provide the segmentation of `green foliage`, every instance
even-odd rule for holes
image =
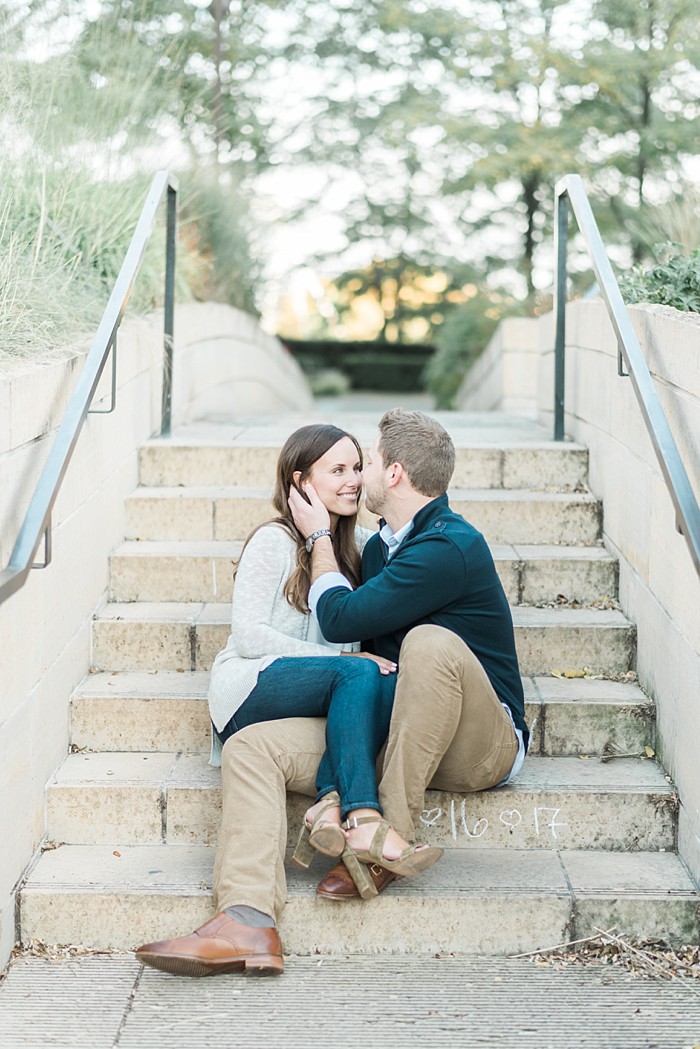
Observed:
[[[113,173],[129,154],[127,135],[122,149],[110,145],[108,131],[96,113],[93,132],[69,118],[69,114],[89,114],[93,98],[89,80],[70,55],[54,58],[43,65],[6,56],[0,88],[0,110],[4,115],[5,147],[0,156],[0,351],[6,358],[46,352],[93,327],[99,319],[125,255],[151,178],[134,170],[127,182]],[[132,309],[145,310],[157,304],[162,296],[164,239],[161,234],[149,247],[132,300]]]
[[[348,392],[350,388],[350,381],[347,375],[343,372],[337,369],[325,369],[310,376],[309,381],[313,394],[318,397],[341,396]]]
[[[567,170],[581,172],[590,188],[606,242],[615,239],[639,262],[653,242],[676,234],[651,230],[649,202],[679,198],[683,164],[696,149],[700,120],[696,92],[700,50],[697,0],[386,0],[245,0],[103,0],[89,7],[79,0],[15,0],[0,12],[0,28],[21,34],[26,10],[70,28],[72,65],[54,53],[42,63],[43,76],[26,85],[20,101],[0,97],[11,158],[1,164],[46,176],[48,193],[54,160],[71,186],[74,173],[111,184],[118,200],[123,178],[143,172],[173,139],[213,176],[187,191],[183,236],[198,264],[183,270],[197,297],[214,297],[250,308],[258,272],[251,257],[246,219],[240,201],[260,174],[277,171],[262,190],[285,200],[288,219],[333,214],[324,265],[350,278],[335,305],[341,324],[356,295],[374,296],[385,311],[384,339],[430,338],[421,321],[436,331],[457,300],[460,279],[431,301],[415,296],[416,273],[454,275],[454,259],[470,260],[470,283],[517,287],[529,309],[549,273],[553,183]],[[61,234],[77,251],[60,256],[59,279],[82,268],[94,249],[96,275],[110,270],[109,245],[119,254],[116,229],[95,237],[60,220]],[[278,194],[279,175],[295,167],[310,175],[307,195],[295,178]],[[19,162],[16,145],[28,132],[42,148]],[[31,112],[46,115],[42,126],[27,126],[25,99]],[[23,250],[13,241],[13,258],[33,257],[32,240]],[[43,227],[42,252],[50,242],[48,221]]]
[[[126,183],[95,182],[77,169],[29,171],[13,179],[4,160],[0,160],[0,346],[5,357],[34,355],[45,352],[96,326],[122,263],[142,205],[148,182],[143,177]],[[132,299],[132,310],[141,311],[152,308],[162,300],[164,241],[162,233],[149,246]]]
[[[418,343],[402,344],[374,341],[300,340],[284,338],[284,343],[312,381],[329,369],[339,372],[347,378],[352,389],[415,392],[423,389],[422,379],[425,363],[433,356],[433,346]]]
[[[697,79],[700,60],[700,22],[694,0],[593,0],[590,35],[582,51],[582,71],[587,81],[577,108],[587,127],[582,149],[590,160],[588,171],[594,193],[608,200],[613,229],[631,246],[634,260],[640,262],[650,247],[636,221],[652,200],[656,205],[663,190],[671,197],[680,190],[683,159],[695,156],[700,128],[700,115],[697,105]]]
[[[387,343],[417,343],[431,340],[455,302],[464,298],[463,286],[478,278],[474,268],[451,260],[445,267],[399,254],[395,257],[375,258],[366,266],[345,272],[335,278],[328,293],[339,322],[351,321],[358,301],[364,300],[376,307],[377,322],[376,338]]]
[[[180,238],[198,260],[195,271],[190,274],[189,284],[194,297],[201,301],[220,301],[256,314],[255,291],[260,278],[260,266],[251,253],[249,213],[239,186],[229,175],[212,170],[204,171],[195,169],[188,172],[181,181],[183,203]]]
[[[467,302],[455,308],[448,317],[436,338],[437,351],[426,367],[424,377],[427,390],[434,396],[437,409],[447,409],[454,407],[454,400],[470,367],[486,346],[501,319],[509,313],[513,313],[516,305],[512,299],[482,290]]]
[[[0,154],[0,355],[7,358],[43,354],[96,327],[124,259],[153,174],[172,128],[173,82],[129,23],[119,24],[119,32],[102,22],[88,26],[72,52],[49,55],[42,63],[23,58],[16,28],[6,40],[0,103],[6,147]],[[251,310],[256,269],[251,259],[243,200],[230,175],[197,173],[185,182],[186,221],[181,225],[177,254],[177,298],[211,296]],[[142,313],[162,304],[165,248],[164,208],[142,263],[128,308]]]
[[[681,254],[679,244],[667,244],[657,249],[663,257],[663,261],[646,270],[642,267],[636,267],[619,281],[623,296],[628,303],[646,302],[671,306],[678,310],[700,313],[700,248],[695,249],[690,255]]]
[[[700,246],[700,187],[686,182],[679,185],[677,190],[666,202],[643,206],[631,218],[630,224],[636,241],[644,247],[644,253],[647,259],[655,259],[655,246],[671,243],[680,245],[681,253],[687,255]]]

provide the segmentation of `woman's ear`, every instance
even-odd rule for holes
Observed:
[[[294,471],[292,475],[292,481],[294,486],[307,503],[311,502],[302,485],[302,471]]]

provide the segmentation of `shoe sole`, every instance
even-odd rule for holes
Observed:
[[[433,847],[426,849],[422,849],[406,859],[399,870],[396,866],[391,872],[403,877],[412,877],[424,872],[432,866],[441,858],[444,853],[444,849],[437,847]]]
[[[197,978],[236,973],[254,976],[274,976],[282,974],[284,966],[282,957],[260,955],[237,959],[235,961],[205,962],[197,958],[178,955],[172,956],[137,952],[136,957],[139,962],[150,967],[170,974]]]
[[[314,849],[322,854],[332,858],[336,858],[340,856],[344,850],[346,843],[344,836],[339,827],[329,826],[325,826],[319,828],[310,835],[310,842]]]

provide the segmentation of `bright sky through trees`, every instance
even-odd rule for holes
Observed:
[[[20,14],[13,41],[49,74],[56,51],[73,56],[96,100],[132,91],[142,132],[138,146],[121,126],[110,136],[111,176],[175,163],[196,172],[214,166],[220,189],[247,203],[252,251],[263,269],[255,284],[259,304],[272,319],[282,290],[292,287],[303,300],[318,299],[320,328],[340,316],[324,289],[334,276],[385,272],[389,266],[398,287],[385,301],[415,298],[415,273],[445,277],[445,308],[425,311],[425,335],[440,324],[465,287],[520,298],[524,311],[545,306],[551,279],[551,203],[554,180],[569,169],[583,174],[614,256],[623,264],[651,251],[651,213],[681,195],[697,172],[696,152],[700,122],[700,21],[695,0],[368,0],[84,0],[9,0],[0,16],[8,25]],[[151,63],[151,107],[130,84],[139,62]],[[57,119],[83,143],[87,132],[62,106],[61,84],[54,94]]]

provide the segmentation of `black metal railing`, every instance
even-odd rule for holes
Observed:
[[[170,434],[174,316],[175,258],[178,182],[168,171],[160,171],[154,176],[126,255],[95,336],[24,518],[7,567],[0,574],[0,604],[23,586],[31,569],[47,567],[51,560],[51,514],[62,483],[108,357],[112,352],[112,390],[110,408],[97,411],[101,415],[113,411],[116,404],[116,370],[117,334],[149,241],[154,229],[159,207],[167,193],[166,263],[165,271],[163,390],[160,434]],[[34,559],[43,537],[45,542],[44,561],[37,564]]]
[[[604,301],[618,341],[618,374],[630,378],[648,432],[675,509],[677,528],[685,537],[696,570],[700,576],[700,509],[662,407],[605,249],[580,176],[569,173],[558,182],[555,189],[555,242],[556,264],[555,321],[554,440],[562,440],[564,436],[568,213],[570,205],[587,249],[600,291]]]

